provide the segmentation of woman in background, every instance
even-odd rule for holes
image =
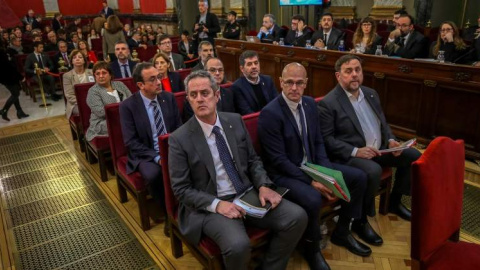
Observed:
[[[459,34],[458,28],[453,22],[449,21],[445,21],[441,23],[437,40],[432,43],[430,50],[430,58],[437,58],[439,51],[443,51],[444,53],[445,62],[462,63],[466,63],[470,61],[470,58],[466,55],[467,51],[467,47],[465,43]]]
[[[357,28],[353,37],[353,45],[357,48],[363,48],[364,54],[375,54],[378,45],[382,45],[382,37],[376,33],[376,22],[371,17],[367,17],[362,19],[360,23],[358,24]],[[351,52],[358,52],[354,48]]]
[[[85,55],[87,59],[86,60],[89,68],[92,68],[94,64],[98,61],[97,57],[94,51],[90,50],[90,48],[85,40],[80,40],[78,43],[78,47],[81,52]]]
[[[161,78],[163,90],[169,92],[180,92],[185,90],[184,84],[180,76],[177,72],[173,72],[169,71],[171,63],[169,56],[164,53],[158,52],[152,59],[152,63],[159,72],[159,78]]]
[[[107,53],[110,58],[110,61],[116,61],[117,59],[115,55],[115,44],[120,41],[127,43],[123,31],[123,26],[119,19],[116,15],[110,15],[107,20],[107,24],[103,38],[102,42],[103,48],[103,53],[104,59],[107,59]]]

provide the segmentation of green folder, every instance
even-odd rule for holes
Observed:
[[[310,163],[305,163],[299,168],[303,171],[310,176],[314,180],[321,183],[326,186],[339,198],[349,202],[351,197],[347,186],[346,185],[341,172],[337,170],[335,170],[318,165]]]

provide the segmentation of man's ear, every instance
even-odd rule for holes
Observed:
[[[137,87],[141,90],[143,88],[144,84],[143,82],[137,82]]]

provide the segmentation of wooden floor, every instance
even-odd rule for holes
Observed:
[[[109,181],[104,183],[100,181],[98,165],[89,165],[84,156],[79,150],[78,143],[73,143],[68,123],[63,116],[59,116],[8,127],[0,129],[0,137],[8,136],[47,128],[51,128],[60,139],[77,157],[79,163],[86,167],[95,179],[97,184],[117,211],[123,218],[125,222],[159,266],[163,269],[202,269],[202,267],[186,248],[183,258],[176,259],[170,254],[170,239],[163,235],[163,224],[152,224],[152,229],[144,233],[140,226],[137,205],[134,199],[130,198],[126,204],[119,204],[116,182],[111,174]],[[385,239],[382,247],[372,247],[373,252],[370,257],[364,258],[354,255],[343,248],[334,245],[329,242],[323,253],[332,269],[390,269],[395,270],[410,269],[410,223],[403,220],[394,215],[378,215],[369,221],[375,229]],[[2,261],[0,269],[15,269],[13,258],[10,251],[11,236],[2,217],[3,211],[0,211],[0,217],[2,221],[0,225],[0,252]],[[298,252],[295,252],[288,265],[287,270],[298,270],[309,269],[306,263]],[[480,243],[477,239],[461,234],[462,240]],[[475,172],[475,164],[466,167]]]

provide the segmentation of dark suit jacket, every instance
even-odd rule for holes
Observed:
[[[272,42],[275,41],[277,42],[281,39],[279,38],[284,38],[286,35],[285,31],[279,26],[276,23],[273,28],[272,33],[267,35],[263,33],[261,34],[260,39],[261,40],[267,40]]]
[[[210,150],[197,118],[193,117],[169,136],[169,167],[172,189],[179,202],[178,219],[180,232],[193,244],[198,243],[202,234],[203,220],[208,213],[206,209],[213,202],[217,195],[216,172]],[[245,185],[253,184],[257,189],[264,184],[273,184],[266,174],[260,159],[256,154],[241,116],[237,114],[219,112],[218,116],[223,128],[240,176]]]
[[[465,64],[471,60],[466,54],[469,52],[469,48],[467,47],[463,49],[457,50],[454,43],[453,42],[449,43],[444,43],[446,42],[441,41],[439,49],[440,50],[445,52],[444,54],[445,58],[445,62],[449,62],[461,64]],[[431,45],[429,51],[429,58],[436,58],[436,55],[433,54],[433,50],[437,43],[437,41],[434,41]]]
[[[333,162],[338,161],[346,162],[350,157],[352,152],[355,147],[360,148],[366,146],[366,141],[360,123],[352,105],[346,94],[339,84],[334,89],[327,94],[318,104],[322,132],[328,154]],[[378,94],[375,90],[362,85],[361,88],[367,101],[380,121],[382,140],[380,149],[388,148],[388,139],[395,139],[387,122],[381,107],[380,100]]]
[[[209,30],[207,34],[208,35],[208,39],[212,44],[213,46],[214,42],[214,38],[216,38],[218,32],[222,31],[221,30],[217,16],[213,13],[207,12],[206,17],[205,27]],[[193,34],[193,39],[197,40],[198,44],[199,43],[198,38],[199,32],[204,30],[201,28],[197,29],[200,30],[197,32],[195,32],[195,25],[192,30]],[[199,22],[200,18],[200,14],[196,16],[195,23],[196,24]]]
[[[306,45],[306,41],[311,39],[313,33],[312,32],[309,28],[305,28],[301,36],[297,37],[296,36],[296,31],[289,30],[285,38],[285,44],[287,45],[291,45],[301,47],[305,47]]]
[[[122,78],[122,74],[120,68],[121,68],[118,62],[119,61],[111,61],[110,63],[110,67],[112,68],[115,78]],[[136,66],[137,62],[130,60],[128,62],[130,69],[131,74],[133,75],[133,71],[135,66]]]
[[[104,8],[101,9],[100,14],[104,14],[105,15],[105,19],[107,19],[109,16],[114,15],[114,12],[112,8],[108,7],[107,6],[107,10],[106,13]]]
[[[258,125],[258,133],[262,148],[262,157],[267,171],[274,182],[280,177],[288,177],[300,180],[310,185],[311,181],[311,177],[309,177],[299,169],[304,157],[302,138],[293,114],[287,104],[282,95],[280,95],[267,105],[260,113]],[[332,166],[327,156],[320,128],[317,106],[314,100],[310,97],[303,96],[302,99],[302,104],[305,114],[309,148],[311,149],[312,162],[319,165],[331,168]]]
[[[428,39],[422,34],[417,31],[413,31],[410,35],[405,45],[402,47],[398,45],[400,42],[400,37],[397,37],[394,42],[387,42],[385,46],[385,50],[384,54],[391,56],[398,56],[404,58],[412,59],[417,58],[426,58],[428,55]]]
[[[172,56],[175,66],[175,70],[184,69],[186,68],[184,63],[184,59],[182,55],[175,53],[172,52]]]
[[[128,45],[131,52],[134,52],[132,51],[134,48],[138,48],[140,43],[138,40],[138,42],[133,39],[134,38],[129,38],[127,42]]]
[[[127,173],[130,174],[136,170],[140,162],[148,162],[153,160],[159,153],[154,150],[152,131],[147,112],[142,98],[139,91],[119,104],[120,117],[124,142],[128,151]],[[168,134],[174,131],[182,125],[176,101],[173,94],[163,91],[156,97],[161,109],[165,126]]]
[[[63,57],[61,53],[62,52],[59,52],[53,56],[54,66],[55,67],[54,72],[58,72],[59,67],[60,67],[58,63],[61,58],[63,61]],[[73,67],[70,62],[69,63],[65,63],[65,67],[69,68],[67,69],[70,70],[73,68]],[[67,59],[68,57],[68,52],[67,54]]]
[[[61,21],[56,20],[58,19],[53,18],[52,21],[52,28],[56,33],[60,28],[61,30],[62,26],[60,22]]]
[[[235,113],[235,97],[231,89],[227,88],[220,88],[220,99],[217,104],[217,111],[224,112],[228,112]],[[184,104],[182,115],[182,118],[183,122],[187,122],[194,114],[193,110],[190,105],[190,104],[187,99],[185,99]]]
[[[335,28],[332,28],[330,35],[328,38],[328,41],[326,45],[328,50],[337,50],[341,40],[345,40],[345,33],[339,29]],[[324,40],[324,36],[323,29],[319,29],[313,33],[311,40],[311,44],[313,45],[319,39]]]
[[[184,83],[181,79],[181,77],[179,73],[175,72],[170,72],[169,70],[168,74],[168,78],[169,78],[172,89],[172,92],[177,93],[175,92],[180,92],[185,91],[185,88]]]
[[[186,61],[190,60],[188,57],[186,50],[185,44],[181,41],[179,41],[178,46],[179,52],[183,57],[184,61]],[[196,50],[194,47],[193,41],[189,41],[188,45],[189,53],[192,54],[196,55]]]
[[[34,63],[37,63],[40,68],[42,66],[38,62],[38,60],[34,53],[32,53],[28,55],[25,62],[25,71],[28,76],[34,76],[34,72],[35,66],[34,68]],[[52,63],[52,62],[49,57],[42,53],[41,55],[42,57],[42,61],[44,65],[44,67],[48,67],[51,71],[54,71],[54,66]]]
[[[255,94],[250,84],[244,76],[242,76],[234,82],[231,88],[235,95],[236,111],[242,115],[244,115],[260,111],[262,109],[259,105]],[[260,83],[265,98],[268,103],[275,98],[278,94],[277,90],[270,76],[260,74]]]

